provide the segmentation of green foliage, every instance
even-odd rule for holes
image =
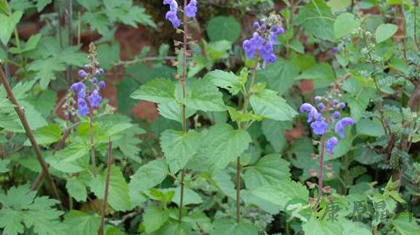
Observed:
[[[240,36],[241,32],[241,26],[237,21],[236,19],[232,17],[219,16],[212,18],[208,23],[206,29],[208,35],[211,41],[217,41],[226,40],[232,42],[233,42],[237,41]]]

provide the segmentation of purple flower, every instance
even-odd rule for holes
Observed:
[[[245,51],[247,58],[254,58],[257,51],[262,49],[265,40],[256,32],[255,31],[252,38],[248,40],[245,40],[243,44],[243,48]]]
[[[259,21],[258,23],[257,21],[253,23],[253,28],[256,30],[258,30],[260,27]]]
[[[261,58],[267,63],[271,63],[275,62],[276,58],[275,54],[274,53],[274,48],[272,44],[273,43],[268,42],[262,47],[261,52]]]
[[[332,116],[333,121],[334,120],[338,120],[341,116],[341,115],[339,111],[335,111]]]
[[[80,116],[86,116],[89,112],[89,110],[86,100],[82,98],[79,98],[78,101],[78,111]]]
[[[78,76],[81,78],[85,78],[87,75],[87,73],[83,70],[79,70],[78,72]]]
[[[71,89],[72,89],[77,92],[78,92],[83,89],[85,89],[85,85],[81,82],[77,82],[73,84],[72,83]]]
[[[321,102],[322,98],[321,96],[316,96],[314,99],[316,103],[317,103]]]
[[[308,118],[307,122],[310,123],[313,119],[318,113],[318,112],[315,107],[312,106],[312,105],[308,103],[303,103],[305,104],[302,104],[300,108],[300,112],[308,112]]]
[[[311,127],[313,131],[314,134],[319,135],[323,135],[326,131],[328,127],[328,123],[324,121],[321,114],[319,113],[316,114],[316,119],[315,121],[311,123]]]
[[[99,80],[95,77],[93,77],[92,80],[93,83],[97,83],[98,81]]]
[[[185,14],[189,17],[193,18],[196,17],[197,9],[197,1],[195,0],[191,0],[189,4],[185,7]]]
[[[90,96],[89,95],[88,99],[90,103],[93,108],[98,107],[99,107],[102,100],[102,98],[99,94],[98,90],[94,90]]]
[[[327,152],[330,154],[333,154],[334,153],[334,149],[338,143],[338,139],[335,137],[331,137],[326,143],[325,147]]]
[[[280,34],[284,34],[285,33],[285,29],[283,27],[279,27],[277,33]]]
[[[346,117],[337,122],[335,127],[335,131],[343,140],[344,136],[344,127],[349,125],[353,125],[354,124],[354,120],[352,118]]]
[[[86,91],[85,88],[82,88],[79,92],[78,90],[78,94],[77,94],[79,99],[84,99],[86,95]]]
[[[320,103],[318,104],[318,108],[321,112],[325,107],[324,103]]]
[[[100,75],[104,73],[104,69],[102,68],[100,68],[96,70],[96,74],[99,74]]]
[[[100,89],[101,89],[105,88],[106,84],[105,81],[100,81],[99,84],[98,84]]]
[[[338,104],[338,106],[340,109],[344,109],[346,106],[346,104],[342,102]]]
[[[338,100],[334,100],[333,103],[334,106],[336,106],[340,103],[339,102]]]
[[[177,11],[172,11],[172,10],[167,12],[165,18],[170,21],[171,21],[172,24],[174,28],[179,28],[179,27],[181,24],[181,22],[177,15]]]
[[[338,53],[339,52],[339,48],[338,47],[334,47],[333,49],[334,53]]]

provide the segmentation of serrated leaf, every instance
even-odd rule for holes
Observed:
[[[185,187],[184,190],[183,205],[187,206],[188,205],[195,204],[199,204],[203,203],[203,201],[201,197],[196,192],[191,189],[187,187]],[[172,199],[172,202],[177,204],[179,207],[180,200],[180,196],[181,188],[179,187],[177,188],[175,188],[175,193]]]
[[[211,72],[210,72],[205,75],[204,79],[208,79],[210,82],[219,87],[226,89],[233,95],[234,95],[238,94],[241,89],[242,84],[241,83],[238,76],[237,76],[232,72],[225,72],[220,70],[216,70]]]
[[[181,131],[167,130],[161,134],[160,141],[161,146],[164,153],[171,172],[174,173],[178,172],[180,169],[184,168],[187,163],[197,152],[200,146],[201,140],[201,134],[194,131],[190,131],[184,135]]]
[[[397,217],[391,220],[391,222],[394,227],[400,235],[409,235],[420,234],[420,228],[416,221],[416,220],[413,214],[405,213],[400,213]]]
[[[76,201],[81,202],[86,202],[87,194],[86,186],[82,182],[77,179],[77,177],[71,177],[73,178],[69,178],[66,183],[66,188],[70,196],[74,198]]]
[[[65,235],[66,226],[60,222],[60,216],[64,213],[53,208],[59,201],[45,197],[36,197],[36,192],[31,192],[28,185],[24,186],[12,187],[6,194],[0,193],[0,203],[3,207],[0,211],[0,228],[3,228],[3,234],[12,235],[22,234],[25,226],[27,229],[32,228],[34,232],[40,235]]]
[[[90,215],[92,214],[87,214],[83,212],[74,210],[69,211],[64,217],[65,219],[64,223],[69,226],[69,234],[88,235],[96,234],[98,230],[100,222],[100,217],[96,214]]]
[[[7,173],[9,171],[8,166],[10,163],[10,159],[0,159],[0,173]]]
[[[204,80],[196,80],[193,85],[191,95],[184,100],[184,104],[188,107],[194,109],[205,111],[222,111],[226,110],[222,97],[223,95],[218,89],[217,87],[208,81]]]
[[[131,98],[135,99],[146,100],[151,102],[158,103],[170,102],[176,100],[175,97],[175,84],[169,79],[159,78],[157,78],[143,85],[131,95]]]
[[[38,43],[40,40],[42,35],[40,33],[38,34],[32,35],[26,43],[25,47],[24,48],[20,50],[16,47],[10,48],[10,53],[17,54],[19,54],[30,51],[35,49],[38,44]]]
[[[245,172],[243,177],[245,182],[246,188],[252,190],[265,185],[275,185],[280,183],[284,180],[289,180],[291,176],[289,170],[289,162],[281,158],[281,155],[277,154],[270,154],[265,156],[258,160],[256,164],[247,168]]]
[[[114,210],[121,211],[126,211],[131,209],[131,206],[128,186],[122,173],[118,167],[112,166],[111,168],[109,186],[109,190],[108,203]],[[91,189],[98,198],[103,199],[104,195],[105,180],[106,176],[106,172],[105,172],[99,176],[93,179],[90,185]]]
[[[17,11],[12,14],[13,15],[8,16],[4,14],[0,14],[0,38],[1,42],[5,45],[7,45],[16,26],[19,22],[23,14],[23,12],[21,11]]]
[[[335,38],[338,39],[342,37],[346,36],[355,30],[359,27],[361,23],[359,19],[356,18],[353,14],[349,13],[343,13],[337,17],[334,23],[334,26]]]
[[[343,229],[341,227],[339,223],[334,223],[330,221],[327,221],[327,219],[319,220],[315,217],[311,217],[307,223],[303,224],[302,228],[305,233],[305,235],[338,235],[342,234]]]
[[[215,171],[223,169],[231,162],[235,160],[238,156],[242,155],[249,145],[251,141],[251,137],[247,131],[240,129],[236,130],[231,126],[227,124],[218,124],[211,127],[206,135],[203,139],[204,146],[202,146],[203,155],[207,158],[211,166],[211,170]]]
[[[376,29],[375,34],[376,42],[379,43],[383,42],[390,38],[397,32],[398,28],[398,26],[393,24],[382,24]]]
[[[168,171],[168,167],[163,159],[158,159],[160,160],[155,160],[148,163],[142,166],[136,171],[134,175],[131,176],[131,180],[129,184],[130,190],[135,190],[138,192],[143,192],[155,186],[163,181],[167,177]]]
[[[258,235],[258,231],[256,227],[248,222],[242,221],[239,224],[232,220],[220,219],[214,222],[213,225],[215,228],[211,235]]]
[[[262,131],[266,138],[270,143],[276,152],[281,152],[283,148],[287,145],[287,143],[285,135],[285,131],[288,130],[292,129],[292,124],[289,122],[280,122],[266,119],[262,121]]]
[[[264,117],[259,115],[256,115],[251,112],[244,113],[241,111],[236,110],[236,109],[231,107],[227,107],[229,114],[232,120],[239,123],[254,120],[260,121],[264,119]]]
[[[255,114],[263,116],[267,118],[279,121],[283,121],[292,120],[294,116],[298,113],[291,107],[287,104],[285,100],[277,95],[277,92],[271,90],[265,89],[258,93],[256,93],[251,96],[250,103],[255,113]]]
[[[51,144],[59,141],[61,137],[62,132],[60,126],[56,124],[50,124],[50,125],[42,127],[37,130],[33,133],[38,144],[41,145],[49,145]],[[32,144],[27,140],[24,145],[26,146],[30,146]]]
[[[37,11],[40,12],[49,4],[53,1],[51,0],[37,0],[36,7],[37,7]]]
[[[144,213],[143,220],[143,224],[145,228],[146,233],[151,233],[157,230],[168,221],[169,217],[169,214],[167,210],[163,210],[160,206],[152,205],[147,208]]]
[[[174,100],[173,101],[163,102],[165,103],[160,103],[158,107],[159,113],[162,116],[168,119],[169,119],[182,123],[182,103]],[[196,113],[196,110],[188,107],[186,107],[186,111],[185,118],[187,119]]]
[[[30,64],[29,69],[31,71],[36,71],[35,78],[40,80],[40,85],[42,89],[46,89],[48,86],[51,80],[55,80],[56,79],[55,72],[63,71],[67,70],[65,65],[61,60],[57,60],[57,58],[50,58],[46,59],[36,60]]]
[[[105,35],[109,32],[110,22],[106,15],[102,12],[101,11],[97,12],[95,12],[87,11],[83,16],[83,21],[89,23],[90,26],[93,30],[97,30],[101,35]]]

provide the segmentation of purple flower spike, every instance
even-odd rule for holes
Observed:
[[[300,112],[308,112],[308,119],[307,121],[309,124],[318,113],[315,107],[314,108],[311,104],[307,103],[303,103],[305,104],[302,104],[300,108]]]
[[[86,95],[86,92],[84,88],[83,88],[79,91],[78,92],[78,98],[80,99],[84,99]]]
[[[333,121],[334,120],[338,120],[341,116],[341,115],[339,111],[335,111],[332,116]]]
[[[98,107],[100,106],[102,99],[102,98],[99,94],[98,90],[94,90],[90,96],[89,95],[88,99],[90,103],[93,108]]]
[[[106,84],[105,81],[100,81],[99,84],[98,84],[100,89],[101,89],[105,88]]]
[[[197,9],[197,1],[195,0],[191,0],[189,4],[186,6],[185,11],[186,15],[189,17],[194,18],[196,17]]]
[[[79,98],[78,101],[78,111],[80,116],[86,116],[89,112],[89,108],[88,108],[86,100],[82,98]]]
[[[330,154],[333,154],[334,153],[334,149],[338,143],[338,139],[335,137],[331,137],[326,143],[325,147],[327,152]]]
[[[267,42],[261,50],[261,58],[267,63],[271,63],[275,62],[276,58],[275,54],[274,53],[274,48],[272,44],[273,43]]]
[[[328,123],[324,121],[321,114],[319,113],[318,112],[315,116],[315,122],[311,123],[311,127],[314,133],[314,134],[318,135],[322,135],[326,132],[328,125]]]
[[[347,117],[342,119],[338,122],[337,123],[335,127],[335,131],[343,140],[344,136],[344,127],[349,125],[353,125],[354,124],[354,120],[351,118]]]
[[[83,70],[79,70],[78,72],[78,76],[81,78],[85,78],[87,75],[87,73]]]

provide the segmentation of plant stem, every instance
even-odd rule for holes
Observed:
[[[236,185],[237,183],[236,190],[237,197],[236,206],[236,214],[237,218],[236,219],[237,223],[240,223],[240,190],[241,180],[240,175],[241,177],[241,171],[240,156],[238,156],[237,159],[237,179]]]
[[[323,178],[324,162],[325,148],[327,131],[322,135],[321,140],[321,144],[320,163],[320,170],[318,180],[318,194],[316,203],[314,207],[315,211],[317,210],[321,200],[323,192]],[[329,99],[326,106],[326,122],[328,125],[329,121],[329,116],[331,105],[331,103]]]
[[[180,80],[180,82],[182,86],[182,96],[184,100],[186,97],[186,65],[187,67],[186,60],[187,55],[188,39],[188,20],[187,16],[184,12],[183,18],[184,32],[183,36],[182,65],[182,76]],[[182,210],[183,206],[184,188],[185,169],[181,170],[180,194],[179,215],[179,223],[182,223]],[[185,135],[187,131],[186,120],[186,108],[185,104],[182,104],[182,130],[184,134]],[[187,0],[184,0],[184,11],[187,5]]]
[[[236,220],[238,224],[240,221],[240,199],[241,179],[241,167],[240,156],[237,156],[237,164],[236,185],[236,216]],[[251,96],[251,90],[253,87],[255,82],[256,76],[256,71],[258,67],[258,63],[259,57],[257,57],[255,65],[252,71],[251,82],[250,87],[248,91],[244,100],[243,110],[243,114],[248,112],[248,108]],[[247,123],[242,123],[239,128],[244,129],[248,127]]]
[[[39,145],[38,145],[27,120],[24,112],[16,99],[12,90],[4,73],[0,61],[0,78],[3,85],[6,91],[8,98],[11,102],[11,103],[15,105],[15,110],[19,118],[26,133],[27,137],[28,137],[35,152],[38,160],[45,175],[45,176],[55,198],[60,200],[56,186],[52,177],[48,169],[48,166],[43,157]],[[60,204],[60,209],[63,206]]]
[[[93,108],[90,108],[89,122],[90,128],[90,135],[91,153],[92,169],[93,175],[96,176],[96,151],[94,137],[93,117]],[[91,106],[90,104],[89,106]]]
[[[69,32],[69,36],[68,40],[69,47],[71,47],[73,43],[72,44],[73,39],[72,24],[73,4],[73,0],[67,0],[66,3],[65,14],[66,24]],[[67,74],[67,82],[70,84],[74,83],[73,82],[72,70],[72,66],[68,66],[66,76]]]
[[[107,202],[109,191],[110,174],[112,162],[113,161],[112,152],[112,142],[110,138],[108,146],[108,157],[107,162],[106,177],[105,181],[104,198],[101,210],[101,220],[98,232],[98,235],[103,235],[104,233],[105,214],[106,212],[107,206]]]

